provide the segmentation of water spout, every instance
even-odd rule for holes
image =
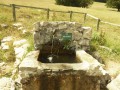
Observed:
[[[53,62],[53,58],[54,57],[50,56],[46,59],[48,59],[51,64]]]

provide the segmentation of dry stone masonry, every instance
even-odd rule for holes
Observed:
[[[63,38],[63,35],[66,34],[71,34],[72,39],[71,40],[70,44],[68,45],[72,48],[73,47],[76,49],[82,49],[87,50],[89,49],[89,45],[92,34],[92,29],[89,27],[82,27],[82,25],[78,23],[74,22],[39,22],[35,23],[34,33],[34,37],[35,45],[36,50],[40,50],[42,47],[44,45],[52,41],[52,39],[57,40],[60,42],[62,42]],[[54,34],[54,39],[53,37]],[[67,39],[67,36],[66,37]]]

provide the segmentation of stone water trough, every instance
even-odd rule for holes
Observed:
[[[19,86],[20,90],[107,90],[106,87],[107,84],[110,79],[109,76],[102,66],[97,60],[87,53],[85,52],[89,50],[90,46],[89,45],[91,39],[92,33],[92,29],[89,27],[82,27],[82,25],[78,23],[72,22],[36,22],[34,28],[34,41],[35,51],[30,52],[22,62],[19,67]],[[18,88],[18,84],[17,83],[16,88]]]

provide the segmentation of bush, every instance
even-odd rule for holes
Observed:
[[[99,32],[94,32],[92,36],[92,39],[90,45],[90,50],[91,52],[96,51],[96,50],[99,46],[103,46],[106,45],[107,41],[106,42],[105,32],[101,32],[103,31]]]
[[[99,45],[105,45],[106,43],[105,32],[101,32],[103,31],[99,32],[101,33],[95,32],[92,37],[92,42],[93,42]]]
[[[55,0],[56,2],[56,4],[61,5],[70,6],[81,7],[85,8],[90,6],[89,5],[93,4],[93,0]]]

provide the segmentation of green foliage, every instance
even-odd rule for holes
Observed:
[[[120,0],[107,0],[107,4],[106,4],[108,7],[117,8],[119,12],[120,10]]]
[[[70,48],[71,41],[70,40],[66,40],[62,42],[64,46],[63,49],[65,49],[69,50]]]
[[[33,36],[34,35],[31,34],[27,35],[27,38],[26,36],[28,43],[29,41],[30,46],[27,48],[27,52],[33,51],[34,49],[34,45]]]
[[[72,6],[81,7],[85,8],[92,4],[93,4],[93,0],[54,0],[57,2],[55,3],[59,5]]]
[[[95,32],[93,35],[92,40],[93,42],[99,45],[105,45],[106,44],[105,33],[103,32],[97,33],[99,32]]]
[[[1,15],[0,16],[0,21],[4,23],[5,22],[9,19],[5,16]]]
[[[92,38],[90,45],[90,51],[92,52],[97,50],[95,49],[97,49],[99,45],[105,45],[106,43],[105,33],[103,32],[98,33],[100,32],[94,32]]]

